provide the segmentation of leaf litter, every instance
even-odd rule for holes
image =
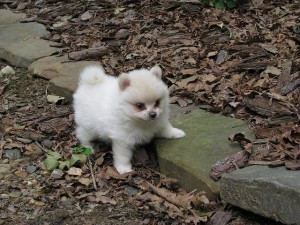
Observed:
[[[278,166],[285,165],[287,169],[299,170],[299,102],[299,74],[300,60],[298,52],[300,38],[297,25],[300,13],[295,2],[256,1],[241,3],[236,10],[226,11],[203,7],[196,1],[143,1],[139,2],[125,1],[50,1],[42,0],[37,2],[19,1],[0,1],[1,6],[28,13],[23,23],[35,21],[44,24],[51,33],[50,40],[62,47],[61,54],[67,54],[70,60],[98,59],[109,73],[116,74],[137,68],[160,64],[164,70],[164,79],[169,86],[173,102],[183,107],[195,103],[202,109],[246,120],[254,130],[256,139],[250,142],[246,141],[247,137],[240,139],[230,138],[241,143],[242,151],[217,163],[218,167],[214,168],[218,175],[249,164],[261,163],[270,166]],[[8,221],[24,221],[16,213],[17,205],[26,202],[28,207],[24,213],[25,217],[37,225],[37,217],[44,214],[46,209],[58,209],[63,206],[74,212],[73,204],[81,212],[91,212],[98,206],[110,221],[129,221],[127,216],[133,213],[138,221],[130,221],[131,224],[152,223],[168,223],[177,221],[195,224],[212,216],[212,221],[228,221],[228,215],[219,211],[219,203],[202,199],[200,203],[193,200],[197,193],[187,193],[150,167],[149,160],[153,158],[142,153],[137,160],[138,170],[126,176],[120,175],[111,167],[112,155],[103,145],[91,159],[93,166],[79,164],[77,168],[81,170],[67,174],[65,168],[55,168],[52,173],[47,173],[43,161],[50,150],[60,153],[62,163],[72,156],[71,147],[78,146],[78,142],[74,136],[74,124],[72,108],[59,100],[59,96],[50,97],[45,96],[46,81],[35,80],[35,85],[29,86],[30,79],[21,78],[18,69],[15,75],[5,75],[1,78],[0,89],[1,140],[0,151],[1,167],[4,171],[1,182],[2,199],[6,199],[0,206],[5,211],[0,216]],[[3,157],[4,149],[19,148],[22,154],[21,162]],[[138,189],[137,194],[129,197],[124,193],[127,186]],[[9,201],[5,195],[23,193],[15,203]],[[67,211],[62,211],[49,216],[62,221]],[[31,174],[21,171],[29,165],[37,167],[37,171]],[[16,87],[20,82],[29,91],[20,93]],[[133,211],[125,211],[125,198],[134,209]],[[100,202],[113,206],[117,214],[111,215],[112,208],[101,206]],[[19,178],[26,179],[28,187],[21,184]],[[82,222],[78,217],[73,224]],[[11,176],[9,171],[16,171],[15,175]],[[95,186],[100,190],[100,194],[95,192]],[[247,220],[239,218],[236,223]],[[44,216],[44,221],[52,221]],[[136,212],[143,213],[139,217]]]

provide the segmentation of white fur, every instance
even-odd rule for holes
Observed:
[[[106,75],[102,67],[91,66],[84,69],[81,74],[78,88],[73,97],[74,101],[75,119],[77,126],[76,133],[77,137],[83,146],[92,147],[91,140],[100,139],[106,142],[112,143],[114,161],[114,165],[120,174],[132,171],[131,161],[133,148],[137,145],[150,142],[153,137],[158,137],[174,139],[180,138],[186,136],[183,131],[173,127],[169,122],[169,99],[167,87],[161,80],[161,70],[159,66],[155,66],[151,70],[141,69],[122,74],[117,78],[112,76]],[[144,103],[146,110],[140,110],[137,107],[137,103]],[[159,106],[155,103],[158,99],[160,100]],[[151,116],[156,115],[154,119]]]

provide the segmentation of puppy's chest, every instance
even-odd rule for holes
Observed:
[[[134,129],[129,132],[128,133],[127,141],[131,143],[132,144],[143,144],[148,143],[153,139],[155,132],[156,131],[145,129]]]

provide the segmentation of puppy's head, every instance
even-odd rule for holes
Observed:
[[[153,121],[157,119],[167,112],[169,100],[167,87],[161,79],[162,74],[162,70],[159,66],[155,66],[150,70],[145,69],[135,70],[128,73],[121,74],[119,77],[119,86],[123,105],[122,108],[126,114],[131,120],[138,121]]]

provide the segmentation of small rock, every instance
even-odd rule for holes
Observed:
[[[32,179],[34,180],[28,181],[27,185],[28,183],[28,186],[33,186],[37,185],[38,181],[36,179]]]
[[[9,196],[10,197],[15,198],[19,198],[22,194],[22,192],[20,191],[14,191],[10,193]]]
[[[7,159],[3,159],[2,162],[4,164],[6,164],[10,161]]]
[[[22,192],[22,196],[26,197],[29,196],[30,196],[30,192],[26,189],[22,189],[21,192]]]
[[[2,69],[1,70],[1,74],[4,75],[15,75],[15,71],[12,67],[8,66],[7,66]]]
[[[11,205],[6,208],[11,212],[14,213],[17,211],[15,207],[13,206],[15,205]]]
[[[20,149],[15,148],[13,149],[5,150],[4,153],[4,157],[10,159],[15,160],[21,158],[21,153]]]
[[[61,201],[67,201],[69,199],[65,196],[62,196],[61,199]]]
[[[51,178],[52,177],[56,179],[62,178],[63,174],[64,176],[64,171],[59,169],[54,169],[51,174]]]
[[[80,18],[81,18],[82,21],[86,21],[92,18],[93,17],[89,11],[86,11],[86,12],[82,14]]]
[[[68,21],[59,21],[55,23],[52,25],[52,28],[55,28],[53,29],[58,28],[68,25]]]
[[[54,144],[54,141],[52,141],[48,139],[42,141],[42,145],[47,149],[51,149]]]
[[[4,176],[4,174],[0,173],[0,181]]]
[[[37,168],[38,167],[30,165],[26,167],[26,168],[27,173],[31,173],[30,174],[35,172]]]
[[[8,164],[0,164],[0,173],[5,174],[9,172],[11,168],[12,167]]]
[[[121,29],[115,34],[115,38],[118,39],[124,39],[129,38],[127,37],[131,34],[130,33],[128,29]]]
[[[127,195],[132,196],[136,195],[139,191],[138,189],[128,185],[122,185],[124,186],[120,186],[124,188],[127,194]]]
[[[5,194],[1,194],[0,197],[2,199],[9,199],[9,195]]]

